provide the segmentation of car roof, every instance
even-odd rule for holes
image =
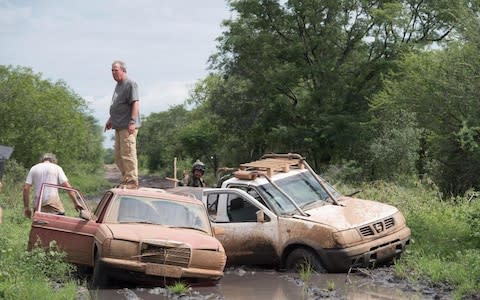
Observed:
[[[246,179],[238,178],[234,176],[234,177],[230,178],[224,181],[230,184],[234,183],[241,184],[245,184],[245,182],[248,182],[248,184],[256,186],[262,185],[268,183],[268,181],[265,177],[261,176],[257,176],[251,179]],[[275,181],[288,177],[301,173],[309,171],[305,169],[292,169],[294,170],[290,170],[287,172],[280,172],[276,173],[271,176],[271,180]]]
[[[203,190],[206,188],[200,187],[180,186],[176,187],[167,189],[168,192],[189,197],[194,197],[201,200],[202,198]]]
[[[160,198],[164,199],[177,201],[188,202],[196,204],[201,204],[203,205],[201,201],[193,196],[188,194],[181,194],[173,193],[163,189],[141,187],[136,189],[113,188],[109,190],[116,195],[137,196],[155,198]]]

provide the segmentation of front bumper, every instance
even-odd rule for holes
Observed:
[[[208,269],[200,268],[184,267],[151,263],[112,258],[104,258],[106,257],[100,259],[102,264],[109,270],[121,270],[139,273],[149,276],[165,278],[194,278],[214,280],[220,280],[223,276],[223,270]]]
[[[392,261],[394,258],[398,258],[408,244],[409,244],[411,232],[409,228],[406,227],[401,230],[390,235],[349,248],[339,249],[327,249],[317,254],[319,254],[326,268],[331,272],[346,272],[352,267],[369,267]]]

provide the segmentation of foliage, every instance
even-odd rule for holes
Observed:
[[[467,3],[450,4],[444,1],[304,1],[244,0],[229,2],[236,17],[223,22],[226,29],[219,39],[218,52],[211,57],[211,65],[218,79],[214,84],[203,85],[209,91],[202,93],[202,103],[214,115],[223,120],[222,133],[230,138],[223,140],[235,158],[243,154],[237,161],[260,157],[265,151],[284,152],[300,152],[307,156],[316,168],[322,163],[337,162],[347,158],[366,162],[369,158],[364,149],[370,139],[370,128],[364,126],[370,119],[368,108],[368,98],[382,87],[381,81],[383,74],[396,68],[397,61],[403,53],[420,50],[434,42],[440,43],[447,37],[457,37],[458,16],[466,10],[477,8]],[[408,132],[396,132],[397,141],[412,134]],[[410,169],[411,163],[401,167]],[[384,138],[391,133],[385,132]]]
[[[225,29],[218,39],[217,52],[210,57],[211,73],[195,85],[184,105],[171,107],[168,111],[147,116],[139,136],[139,158],[144,168],[170,176],[173,172],[172,161],[175,156],[183,167],[198,159],[205,161],[216,177],[218,167],[234,167],[243,162],[258,158],[266,152],[297,152],[305,156],[315,170],[320,172],[339,165],[352,173],[342,173],[344,180],[393,180],[414,175],[433,179],[445,195],[460,195],[470,188],[478,188],[478,144],[479,137],[477,87],[479,31],[480,24],[476,15],[480,4],[476,1],[451,2],[447,1],[309,1],[243,0],[228,2],[234,16],[223,23]]]
[[[411,120],[393,125],[396,129],[405,132],[417,130],[421,130],[421,134],[415,133],[404,139],[404,142],[410,141],[408,151],[404,161],[409,160],[408,156],[413,156],[415,148],[418,147],[419,159],[419,173],[423,174],[427,173],[437,184],[446,195],[460,195],[470,188],[480,188],[480,179],[476,175],[480,170],[480,126],[479,119],[480,113],[478,73],[480,66],[477,59],[479,52],[476,48],[467,45],[457,46],[452,45],[448,50],[406,56],[400,64],[397,72],[391,74],[385,81],[385,89],[374,97],[371,102],[372,112],[376,114],[401,115],[397,112],[406,112]],[[390,118],[383,118],[378,124],[389,126]],[[382,164],[387,168],[394,160]],[[398,149],[406,149],[400,143]],[[400,140],[394,137],[390,141]],[[373,158],[379,158],[375,154]]]
[[[176,156],[181,157],[183,152],[182,146],[177,137],[178,129],[186,126],[189,121],[190,113],[182,106],[176,106],[170,108],[167,112],[153,113],[144,119],[142,123],[142,130],[140,130],[137,138],[138,144],[142,144],[141,148],[137,149],[139,157],[145,157],[145,167],[152,171],[162,170],[168,174],[173,174],[173,169],[171,163]]]
[[[167,287],[168,291],[172,294],[178,295],[187,293],[189,290],[189,286],[186,284],[182,282],[176,282],[172,285],[168,285]]]
[[[299,273],[300,279],[305,283],[303,284],[307,285],[310,279],[312,274],[313,274],[314,270],[311,264],[307,261],[306,262],[300,265]]]
[[[47,250],[37,249],[31,252],[26,252],[26,241],[31,222],[22,216],[22,210],[13,210],[8,206],[4,211],[5,216],[4,221],[0,227],[0,299],[74,299],[76,294],[76,286],[71,276],[72,266],[62,261],[64,254],[54,247]]]
[[[28,168],[37,162],[42,153],[49,152],[54,152],[67,173],[79,170],[91,171],[96,169],[100,166],[103,154],[101,145],[102,139],[101,129],[94,118],[90,115],[85,101],[70,89],[64,82],[60,81],[53,83],[42,78],[41,74],[35,74],[31,69],[20,67],[0,66],[0,114],[2,121],[3,129],[0,133],[0,144],[7,145],[14,147],[12,158],[25,167]]]
[[[395,205],[404,213],[408,225],[412,231],[412,237],[411,242],[401,259],[396,262],[396,268],[400,276],[405,277],[413,281],[418,280],[427,281],[439,285],[444,285],[452,287],[457,298],[470,295],[477,295],[480,291],[480,284],[477,280],[480,276],[480,237],[478,237],[478,224],[471,219],[479,213],[480,199],[476,198],[472,199],[470,196],[453,198],[444,200],[437,188],[414,181],[402,186],[384,182],[362,185],[360,197],[386,202]]]

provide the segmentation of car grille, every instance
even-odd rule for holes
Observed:
[[[362,236],[366,237],[376,235],[374,234],[379,234],[391,228],[395,225],[393,216],[391,217],[383,220],[379,222],[372,223],[366,226],[360,228],[359,230]]]
[[[184,267],[188,267],[190,260],[191,252],[191,248],[173,247],[168,247],[156,245],[148,244],[143,244],[142,246],[141,261],[144,262],[161,264],[177,266]]]

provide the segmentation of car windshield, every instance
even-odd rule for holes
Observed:
[[[121,196],[113,203],[110,211],[108,221],[116,223],[140,223],[164,225],[169,227],[190,228],[210,233],[209,221],[204,207],[200,204],[185,202],[173,201],[165,199],[134,196]]]
[[[323,204],[330,200],[326,191],[310,172],[307,171],[275,181],[275,182],[286,194],[290,196],[300,208],[304,208],[310,205]],[[280,213],[285,214],[293,213],[296,209],[294,205],[277,189],[271,184],[271,183],[267,183],[259,187],[260,192],[265,199]],[[341,195],[331,186],[327,182],[323,181],[325,185],[329,190],[332,195],[336,198]]]

